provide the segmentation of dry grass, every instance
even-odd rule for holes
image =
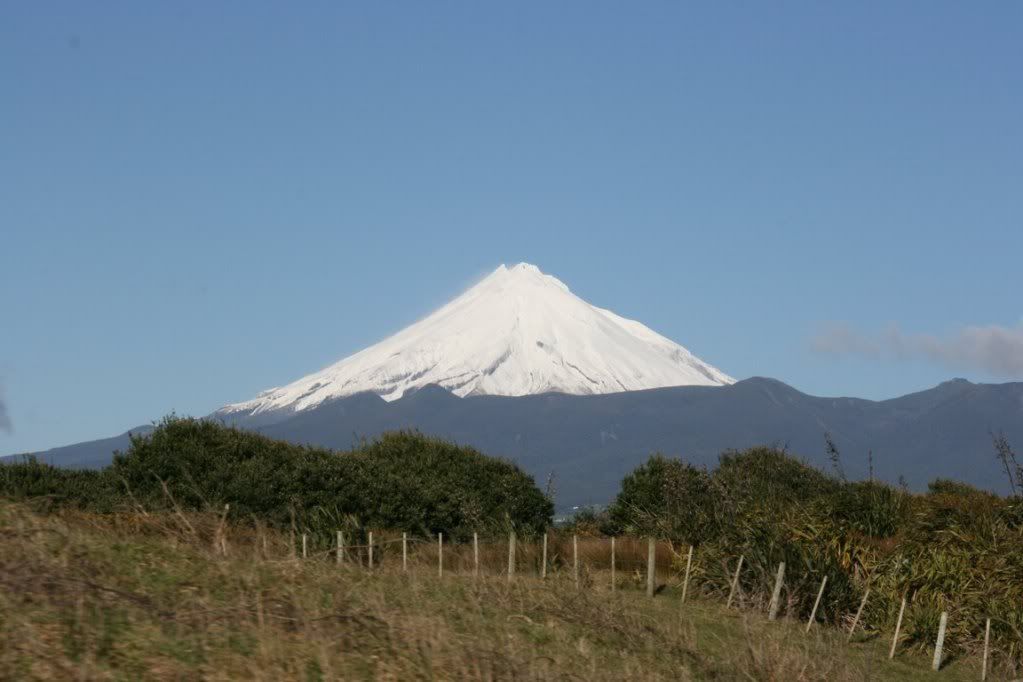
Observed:
[[[712,601],[681,605],[673,595],[649,600],[631,583],[627,562],[645,556],[645,546],[622,548],[623,578],[615,594],[600,566],[602,546],[581,541],[580,552],[587,573],[578,589],[571,578],[571,539],[553,539],[548,550],[556,568],[546,583],[535,579],[538,549],[524,542],[519,557],[520,577],[511,583],[496,573],[507,563],[507,546],[484,542],[484,577],[471,578],[472,546],[445,549],[446,577],[437,579],[435,545],[414,543],[410,573],[400,572],[400,543],[384,544],[381,567],[371,573],[352,564],[339,568],[320,546],[309,560],[292,559],[289,535],[224,525],[216,515],[37,515],[20,506],[0,501],[0,679],[357,679],[586,680],[659,679],[832,680],[911,679],[930,677],[926,660],[911,658],[888,664],[883,643],[871,642],[847,647],[841,634],[817,628],[807,636],[796,623],[768,623],[759,615],[726,610]],[[949,680],[979,678],[975,661],[955,661],[940,676]]]

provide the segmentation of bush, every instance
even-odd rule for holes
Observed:
[[[277,527],[294,527],[329,539],[337,528],[365,529],[370,528],[402,529],[414,534],[444,533],[453,539],[462,539],[477,531],[517,529],[525,533],[541,532],[550,522],[554,507],[528,476],[512,463],[482,455],[478,451],[412,432],[390,433],[349,453],[295,445],[206,420],[167,418],[146,436],[133,436],[128,452],[116,454],[112,465],[101,472],[68,471],[30,461],[0,467],[0,494],[17,498],[47,498],[52,503],[102,511],[137,505],[150,509],[220,510],[228,503],[232,517],[255,518]]]
[[[829,503],[831,515],[834,522],[842,528],[875,538],[888,538],[894,536],[906,520],[909,495],[884,483],[863,481],[844,484],[837,489]]]
[[[966,483],[944,478],[939,478],[932,481],[928,484],[928,492],[932,494],[969,496],[974,495],[991,495]]]
[[[608,513],[612,526],[620,533],[654,535],[664,538],[698,544],[715,534],[718,501],[711,489],[711,481],[707,472],[675,459],[655,455],[625,478],[620,492]]]
[[[903,594],[911,600],[903,629],[909,646],[932,647],[938,615],[944,610],[949,612],[949,651],[976,649],[982,639],[984,618],[992,617],[992,637],[1006,654],[1018,658],[1023,652],[1018,636],[1023,626],[1023,499],[1003,498],[950,480],[933,481],[927,494],[917,495],[875,481],[842,482],[781,451],[769,447],[722,454],[717,470],[707,473],[678,460],[654,457],[626,477],[612,509],[618,527],[699,544],[693,575],[693,589],[722,595],[728,591],[739,554],[745,557],[740,582],[743,598],[763,606],[769,598],[778,561],[786,562],[784,600],[792,616],[807,617],[823,576],[829,578],[819,617],[837,624],[856,609],[866,587],[872,590],[861,623],[865,629],[891,631]]]
[[[366,485],[375,504],[369,517],[377,527],[406,528],[424,532],[444,531],[456,540],[469,538],[474,530],[507,531],[513,529],[525,534],[539,534],[549,527],[553,513],[553,504],[536,486],[533,479],[512,463],[484,455],[474,449],[455,445],[446,441],[410,432],[390,433],[344,457],[349,465],[369,476]]]
[[[34,457],[29,456],[17,461],[0,465],[0,494],[15,499],[34,499],[38,506],[53,508],[67,506],[104,511],[113,510],[117,493],[112,480],[106,473],[93,470],[80,470],[62,469],[39,461]]]
[[[742,451],[728,451],[721,455],[719,465],[712,476],[722,495],[736,508],[781,509],[786,507],[810,502],[835,493],[842,483],[782,450],[770,447],[757,447]]]
[[[620,535],[623,531],[611,516],[610,511],[591,506],[587,506],[577,510],[569,519],[559,525],[561,532],[582,536],[613,536]]]

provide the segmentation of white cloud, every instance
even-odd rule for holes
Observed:
[[[951,369],[980,370],[992,376],[1010,378],[1023,378],[1023,325],[1014,328],[995,325],[965,327],[951,336],[944,338],[926,334],[906,334],[894,325],[882,333],[874,336],[865,335],[846,325],[831,325],[811,339],[811,348],[817,352],[838,355],[856,355],[878,359],[912,360],[923,359]]]

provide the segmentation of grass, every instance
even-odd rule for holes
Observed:
[[[0,503],[0,679],[132,680],[136,679],[377,680],[576,680],[842,680],[933,679],[928,658],[906,653],[889,663],[886,641],[870,640],[847,645],[843,632],[817,626],[807,635],[799,622],[768,623],[758,611],[727,610],[715,600],[697,600],[681,607],[673,587],[648,600],[628,572],[613,594],[603,571],[586,571],[580,588],[563,566],[544,583],[532,576],[531,548],[525,550],[513,583],[498,575],[471,576],[471,548],[445,549],[446,576],[437,578],[434,546],[414,544],[412,571],[403,575],[392,544],[387,545],[383,565],[372,573],[355,565],[337,566],[325,551],[307,560],[293,559],[289,535],[224,524],[217,515],[153,514],[90,515],[79,512],[41,515],[20,504]],[[952,660],[939,675],[942,680],[980,679],[978,660]],[[486,569],[503,565],[499,546],[486,546]],[[551,555],[570,556],[571,545],[552,542]]]

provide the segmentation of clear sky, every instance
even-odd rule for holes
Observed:
[[[735,377],[773,376],[813,394],[891,398],[959,375],[978,381],[1023,380],[1023,2],[772,3],[583,2],[155,3],[5,2],[0,8],[0,383],[7,417],[0,416],[0,454],[113,435],[171,412],[200,415],[321,368],[413,322],[503,262],[532,261],[593,303],[642,321]]]

